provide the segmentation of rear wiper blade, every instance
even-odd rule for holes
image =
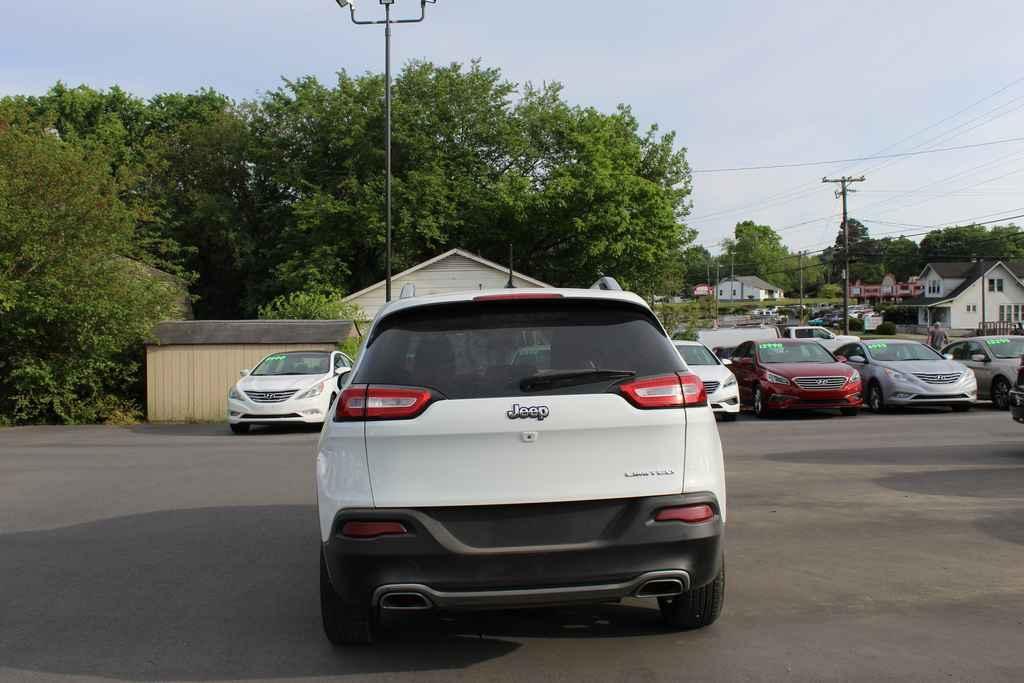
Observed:
[[[635,376],[637,372],[628,370],[587,369],[552,372],[542,372],[521,380],[519,388],[523,391],[528,391],[538,388],[549,388],[566,386],[604,380],[622,379]]]

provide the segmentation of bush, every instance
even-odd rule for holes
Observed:
[[[875,331],[878,335],[892,335],[896,334],[896,324],[892,322],[887,321],[880,324]]]
[[[0,282],[0,413],[15,423],[76,423],[115,420],[121,422],[138,411],[144,389],[141,372],[145,340],[156,322],[176,316],[181,292],[136,259],[133,212],[118,198],[118,183],[111,175],[109,161],[97,153],[87,153],[50,135],[12,130],[0,132]]]
[[[320,289],[311,291],[298,291],[277,297],[269,303],[259,308],[258,314],[261,319],[278,320],[343,320],[366,321],[367,317],[357,305],[343,302],[345,295],[339,291],[327,289]]]
[[[841,286],[837,284],[828,283],[821,285],[817,293],[818,297],[832,299],[844,296],[843,295]]]
[[[863,332],[864,328],[864,324],[862,320],[855,318],[849,318],[849,330],[852,332]]]

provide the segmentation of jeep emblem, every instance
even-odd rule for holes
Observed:
[[[548,406],[522,406],[518,404],[513,404],[512,408],[505,413],[509,419],[536,419],[541,422],[548,417],[550,413]]]

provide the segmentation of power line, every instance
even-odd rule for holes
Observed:
[[[917,151],[849,158],[807,162],[779,163],[740,167],[729,167],[706,169],[695,169],[690,173],[709,173],[732,172],[777,169],[825,165],[884,159],[900,158],[983,147],[1024,141],[1024,136],[970,144],[940,148],[935,148]]]

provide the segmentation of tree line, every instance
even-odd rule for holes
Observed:
[[[289,81],[254,100],[237,102],[212,89],[139,98],[117,87],[104,90],[58,84],[42,96],[10,96],[0,99],[0,342],[0,419],[11,421],[94,421],[137,411],[142,394],[140,368],[142,343],[155,320],[173,316],[183,290],[197,318],[228,319],[329,310],[342,296],[384,278],[383,77],[342,73],[329,85],[309,76]],[[558,83],[516,85],[480,63],[442,65],[412,61],[394,79],[394,271],[399,271],[455,246],[503,263],[512,244],[518,269],[556,285],[587,286],[606,273],[634,289],[650,292],[665,280],[666,254],[681,253],[696,236],[685,224],[691,185],[685,150],[677,147],[674,134],[641,127],[627,105],[608,113],[566,102]]]

